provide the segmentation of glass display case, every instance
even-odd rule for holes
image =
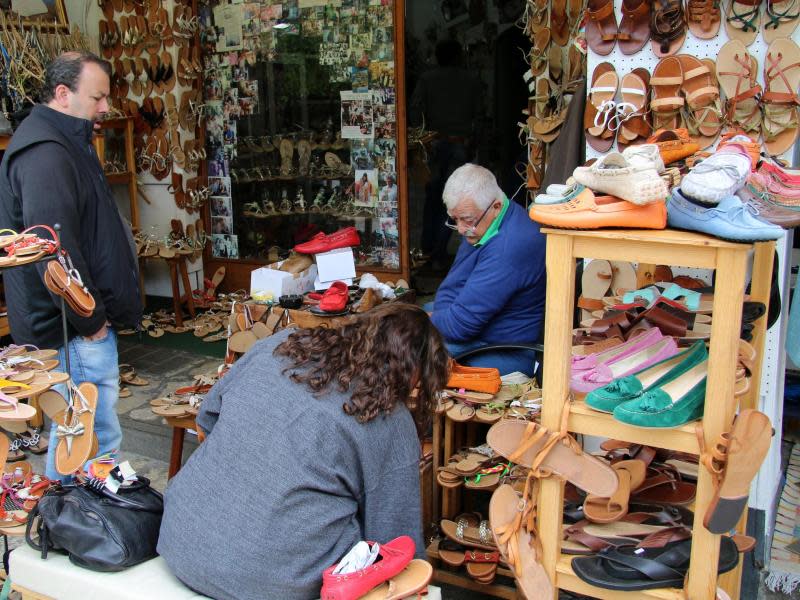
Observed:
[[[362,243],[354,250],[358,269],[397,278],[408,273],[403,248],[405,241],[405,183],[397,175],[404,170],[397,161],[406,142],[397,136],[405,130],[405,116],[396,109],[403,106],[402,68],[397,68],[402,42],[402,26],[395,28],[395,15],[403,12],[392,0],[295,0],[287,2],[210,3],[199,7],[200,34],[204,63],[204,92],[208,185],[212,193],[209,205],[212,240],[210,262],[269,263],[285,257],[293,246],[321,232],[329,233],[348,226],[356,226]]]

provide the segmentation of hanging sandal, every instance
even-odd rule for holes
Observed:
[[[694,36],[700,39],[712,39],[717,36],[720,28],[721,18],[721,13],[718,0],[687,0],[687,9],[688,25],[689,29]]]
[[[650,109],[653,114],[653,128],[657,130],[662,129],[676,129],[681,127],[682,118],[680,109],[684,106],[685,100],[680,94],[680,90],[683,83],[683,72],[679,58],[670,56],[660,60],[653,71],[653,75],[650,80],[650,86],[652,90],[652,95],[650,103]]]
[[[771,44],[775,39],[782,38],[791,38],[797,26],[800,15],[800,2],[797,0],[766,0],[765,19],[763,25],[763,34],[764,40],[767,44]]]
[[[737,40],[748,46],[754,42],[758,34],[760,23],[760,10],[761,0],[730,0],[726,3],[725,26],[728,36],[732,40]]]
[[[649,27],[651,4],[648,0],[623,0],[621,9],[622,17],[619,26],[619,30],[616,36],[620,51],[626,55],[633,55],[641,50],[650,38],[650,31]]]
[[[621,150],[632,144],[646,140],[652,132],[652,127],[648,121],[648,113],[647,109],[649,98],[649,88],[650,74],[646,69],[638,68],[622,77],[621,90],[622,102],[617,105],[615,118],[618,123],[617,146]]]
[[[798,113],[797,108],[800,103],[797,92],[800,81],[800,49],[794,41],[781,37],[770,44],[765,58],[764,69],[765,92],[760,96],[763,108],[762,133],[765,148],[770,155],[777,156],[788,150],[796,141],[798,134]]]
[[[583,121],[587,143],[598,152],[607,152],[614,145],[614,132],[609,127],[616,105],[614,99],[616,95],[619,83],[618,76],[612,63],[604,62],[596,66],[592,76],[592,82],[586,104]]]
[[[660,58],[675,54],[681,48],[686,36],[686,21],[682,0],[654,0],[651,12],[650,27],[653,53]]]
[[[698,143],[700,149],[706,148],[714,142],[719,134],[722,124],[722,117],[719,99],[720,93],[716,79],[709,67],[693,56],[682,54],[676,57],[680,63],[683,75],[683,82],[680,88],[686,99],[686,122],[690,134]]]
[[[749,54],[743,42],[739,40],[729,40],[720,50],[716,61],[719,84],[727,98],[725,108],[725,118],[728,123],[735,123],[745,134],[759,136],[761,128],[761,111],[758,98],[762,91],[761,86],[756,82],[757,68],[757,63],[755,58]]]
[[[78,471],[91,456],[92,439],[94,434],[94,422],[98,396],[97,387],[93,384],[86,382],[76,386],[69,384],[71,402],[61,420],[57,421],[56,435],[58,439],[58,444],[56,448],[55,461],[56,470],[63,475],[68,475]]]

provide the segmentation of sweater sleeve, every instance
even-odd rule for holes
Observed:
[[[468,277],[463,287],[448,307],[442,310],[435,310],[431,318],[433,323],[448,342],[461,343],[469,341],[478,337],[487,324],[506,304],[519,287],[519,274],[516,269],[514,257],[506,253],[506,244],[483,247],[474,269]]]
[[[14,158],[10,168],[10,177],[13,188],[23,200],[23,223],[26,228],[39,224],[53,225],[60,224],[61,228],[59,235],[62,247],[67,251],[84,284],[95,299],[96,308],[90,317],[81,317],[66,305],[67,317],[70,323],[81,336],[91,336],[100,330],[107,320],[106,311],[101,296],[92,280],[91,272],[82,251],[80,242],[82,238],[79,198],[79,182],[67,150],[57,143],[43,143],[28,149]],[[43,262],[36,266],[42,278],[46,267]],[[60,302],[57,295],[51,293],[54,302]],[[42,231],[35,231],[38,235],[47,236]]]

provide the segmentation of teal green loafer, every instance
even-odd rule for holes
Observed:
[[[704,342],[700,340],[684,351],[631,375],[617,379],[606,385],[588,393],[585,399],[587,406],[601,412],[612,413],[618,405],[635,399],[651,388],[661,386],[678,377],[696,365],[706,360],[708,356]]]
[[[645,428],[674,428],[703,417],[707,370],[708,361],[703,361],[676,378],[658,387],[652,387],[633,400],[618,405],[613,411],[614,419],[624,423]]]

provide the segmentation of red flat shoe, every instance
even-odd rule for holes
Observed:
[[[295,246],[294,251],[304,254],[317,254],[330,251],[336,249],[356,246],[360,245],[360,238],[357,229],[351,226],[330,234],[319,233],[308,241]]]
[[[319,309],[325,312],[341,312],[345,309],[349,296],[348,287],[344,282],[336,281],[325,292],[322,296],[319,302]]]
[[[379,546],[379,557],[377,561],[365,569],[342,575],[334,575],[333,572],[337,565],[333,565],[323,572],[322,579],[321,600],[355,600],[362,597],[375,587],[397,575],[411,562],[415,552],[415,542],[408,536],[402,536]],[[376,542],[366,542],[371,545]]]

